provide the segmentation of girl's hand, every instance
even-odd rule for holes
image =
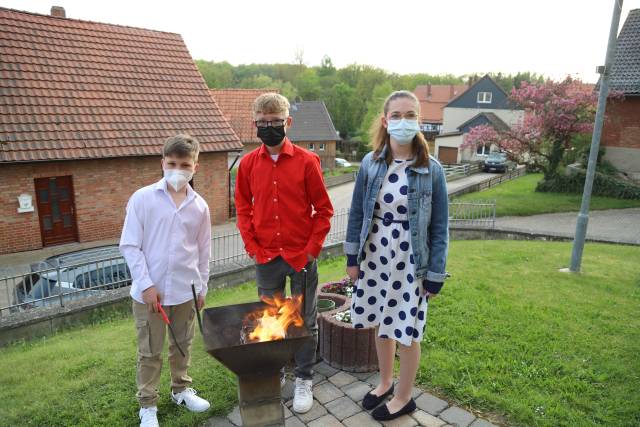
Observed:
[[[360,273],[360,270],[358,266],[350,266],[346,267],[346,272],[350,279],[355,283],[355,282],[358,278]]]

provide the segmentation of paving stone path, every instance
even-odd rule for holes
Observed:
[[[454,405],[418,388],[414,388],[413,393],[418,409],[410,415],[405,415],[390,422],[379,423],[372,418],[369,413],[362,408],[361,402],[366,393],[378,382],[378,373],[348,373],[331,367],[322,361],[314,367],[315,373],[313,383],[314,402],[310,411],[304,414],[296,414],[291,411],[294,384],[289,377],[283,391],[283,399],[285,403],[285,427],[336,427],[340,426],[355,427],[383,426],[388,427],[414,427],[418,426],[433,427],[453,426],[460,427],[496,427],[496,425],[486,420],[477,417],[469,411]],[[239,409],[237,405],[227,417],[215,417],[208,420],[203,426],[207,427],[233,427],[242,425]]]

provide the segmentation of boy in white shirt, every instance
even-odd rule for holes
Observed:
[[[128,202],[125,221],[120,242],[120,249],[130,269],[133,280],[130,293],[133,299],[133,311],[137,332],[137,397],[141,407],[139,414],[142,426],[158,426],[157,415],[158,388],[162,363],[161,355],[166,333],[166,326],[159,312],[159,305],[163,306],[176,336],[169,335],[169,360],[172,384],[171,398],[176,404],[186,406],[190,411],[203,412],[209,408],[209,402],[197,396],[195,391],[190,387],[192,380],[187,374],[194,331],[195,313],[191,285],[195,283],[198,296],[198,311],[202,308],[207,290],[211,241],[211,228],[209,207],[203,198],[194,191],[188,183],[198,168],[199,143],[189,135],[178,135],[168,139],[164,145],[162,163],[164,177],[160,181],[136,191]]]

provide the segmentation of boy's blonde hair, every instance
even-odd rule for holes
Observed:
[[[196,139],[187,134],[180,134],[168,138],[165,143],[163,149],[163,158],[168,156],[185,157],[191,157],[196,162],[198,161],[199,151],[200,150],[199,143]]]
[[[287,98],[277,93],[266,93],[257,97],[254,102],[253,109],[254,119],[258,113],[267,114],[277,114],[284,113],[288,118],[289,114],[289,109],[290,105]]]

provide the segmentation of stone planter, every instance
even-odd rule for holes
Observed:
[[[376,371],[378,367],[375,345],[375,328],[359,329],[353,328],[352,324],[336,320],[333,315],[350,308],[351,299],[345,296],[337,294],[319,293],[318,297],[333,300],[336,304],[336,309],[318,314],[319,338],[319,355],[330,366],[350,372],[369,372]]]

